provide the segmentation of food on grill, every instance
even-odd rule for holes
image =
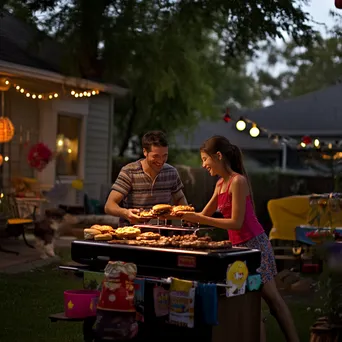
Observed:
[[[141,234],[135,239],[140,240],[159,240],[161,237],[162,236],[158,233],[150,232],[146,232]]]
[[[154,210],[145,210],[139,213],[140,218],[143,218],[150,219],[155,217],[155,215],[153,211]]]
[[[104,234],[100,234],[95,236],[94,239],[96,241],[108,241],[112,240],[112,235],[110,233],[106,233]]]
[[[187,205],[177,205],[179,206],[174,206],[172,209],[171,215],[173,216],[177,216],[179,212],[194,212],[195,210],[195,208],[191,206]]]
[[[154,215],[159,216],[171,214],[170,213],[172,209],[172,206],[167,204],[159,204],[152,207],[152,208]]]
[[[124,244],[136,246],[169,247],[175,247],[187,249],[187,248],[196,249],[225,249],[233,247],[230,241],[223,241],[213,242],[209,236],[202,237],[198,237],[194,234],[181,236],[177,235],[171,237],[161,236],[158,234],[150,232],[140,234],[140,236],[135,239],[115,240],[109,241],[109,243],[114,244]]]
[[[88,228],[84,229],[84,239],[87,240],[93,240],[95,236],[101,234],[101,231],[97,229],[93,228]]]
[[[232,243],[228,240],[224,240],[226,241],[218,241],[210,242],[208,243],[208,247],[211,249],[228,248],[232,248]]]
[[[124,227],[116,229],[115,234],[116,237],[120,239],[133,239],[140,235],[141,232],[139,228],[131,227]]]

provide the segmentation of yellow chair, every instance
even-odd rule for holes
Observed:
[[[275,199],[270,200],[267,205],[269,214],[272,222],[272,228],[269,235],[269,240],[279,240],[296,241],[296,236],[295,231],[296,227],[301,225],[308,224],[308,216],[310,211],[309,198],[311,196],[291,196],[283,198]]]

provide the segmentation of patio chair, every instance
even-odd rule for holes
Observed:
[[[35,205],[32,213],[31,213],[29,217],[23,218],[20,217],[15,197],[14,195],[7,195],[8,205],[8,209],[9,217],[7,221],[7,226],[6,231],[9,236],[20,237],[18,236],[22,235],[24,241],[27,246],[31,248],[36,248],[30,244],[27,240],[26,235],[25,235],[28,228],[33,226],[36,219],[36,211],[37,207]]]

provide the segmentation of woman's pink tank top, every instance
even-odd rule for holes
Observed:
[[[229,238],[233,245],[241,244],[263,233],[264,233],[264,229],[259,222],[255,214],[252,201],[249,194],[246,199],[246,208],[244,221],[240,230],[229,230]],[[227,189],[224,193],[219,193],[218,198],[218,208],[224,217],[225,218],[231,218],[232,212],[232,195],[229,191],[232,181],[236,175],[235,173],[231,178],[228,184]],[[220,192],[222,187],[222,182],[220,189]]]

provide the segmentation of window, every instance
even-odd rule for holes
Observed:
[[[80,117],[61,114],[58,114],[57,130],[56,151],[56,172],[57,176],[77,176],[79,169],[79,150],[80,146],[81,126],[82,122]]]

